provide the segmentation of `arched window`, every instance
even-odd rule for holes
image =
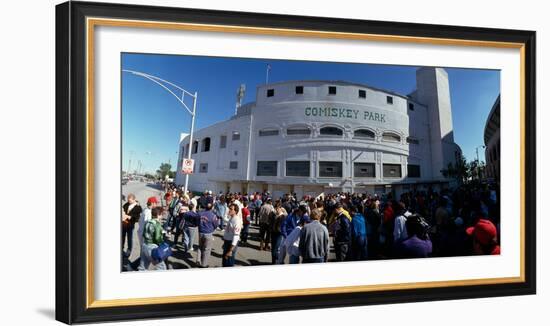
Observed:
[[[401,140],[401,138],[398,134],[391,132],[385,132],[384,134],[383,132],[382,139],[383,141],[398,142],[402,141]]]
[[[366,129],[359,129],[354,131],[354,138],[356,138],[374,140],[375,136],[375,134],[373,131]]]
[[[193,143],[192,153],[194,154],[197,153],[198,149],[198,141],[195,140]]]
[[[204,139],[203,138],[201,148],[201,152],[206,152],[210,151],[211,138],[209,137],[208,137]]]
[[[343,130],[340,128],[331,126],[327,126],[320,129],[320,135],[337,136],[342,136],[343,134]]]

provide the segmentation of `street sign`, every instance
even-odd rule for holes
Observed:
[[[194,160],[192,159],[184,159],[182,165],[182,173],[185,174],[193,174]]]

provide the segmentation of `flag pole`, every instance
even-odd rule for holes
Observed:
[[[271,68],[270,64],[267,64],[266,73],[266,84],[268,84],[269,76],[269,72]]]

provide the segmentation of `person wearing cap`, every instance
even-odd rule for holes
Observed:
[[[300,232],[299,247],[300,253],[302,257],[302,263],[319,263],[327,261],[329,250],[329,236],[327,228],[319,222],[322,214],[318,209],[314,209],[310,215],[311,222],[304,225]]]
[[[466,233],[473,238],[473,254],[480,255],[500,255],[500,247],[497,241],[497,230],[495,226],[492,222],[487,219],[479,219],[479,221],[473,226],[466,229]]]

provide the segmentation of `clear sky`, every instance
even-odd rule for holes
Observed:
[[[196,130],[227,119],[234,115],[237,89],[241,83],[247,85],[243,104],[255,101],[256,87],[265,83],[267,63],[271,66],[269,82],[310,79],[319,80],[339,80],[360,83],[406,95],[416,88],[416,66],[403,66],[255,59],[225,58],[190,56],[138,54],[123,53],[122,58],[122,69],[135,70],[156,76],[171,82],[193,93],[198,91]],[[190,131],[190,115],[174,97],[164,89],[147,79],[127,73],[122,73],[122,155],[123,169],[127,170],[131,159],[131,171],[137,169],[139,160],[142,166],[141,171],[155,172],[162,162],[170,162],[174,170],[177,161],[180,133]],[[500,72],[495,70],[445,68],[449,76],[455,142],[460,145],[467,160],[476,159],[475,147],[482,145],[485,122],[495,100],[500,92]],[[479,158],[484,162],[484,150],[479,148]],[[192,98],[187,98],[186,103],[192,109]]]

